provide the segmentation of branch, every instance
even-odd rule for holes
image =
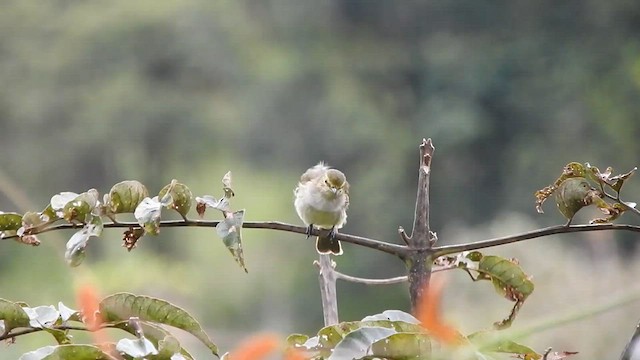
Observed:
[[[337,233],[335,238],[338,240],[366,247],[384,252],[400,257],[405,256],[408,250],[407,247],[374,239],[341,233]],[[253,222],[243,222],[242,228],[255,229],[270,229],[303,234],[307,234],[307,227],[299,226],[282,222],[270,221],[255,221]],[[191,220],[170,220],[160,222],[160,227],[210,227],[215,228],[221,221]],[[69,229],[77,229],[82,228],[82,224],[61,223],[31,232],[25,233],[32,235],[53,231]],[[103,228],[127,228],[131,227],[138,228],[141,226],[136,222],[119,222],[115,223],[105,223]],[[314,228],[311,235],[320,235],[321,230]],[[2,238],[1,240],[5,240],[19,237],[16,234]]]
[[[339,320],[338,313],[337,299],[336,280],[335,263],[331,260],[331,256],[327,254],[319,254],[319,261],[314,262],[319,268],[319,278],[324,321],[325,326],[337,325]]]
[[[464,244],[450,245],[433,247],[433,256],[437,257],[459,252],[476,250],[484,248],[502,245],[525,240],[551,235],[556,234],[590,231],[615,230],[623,230],[636,232],[640,232],[640,226],[621,224],[596,224],[592,225],[575,225],[569,226],[559,225],[531,231],[525,233],[490,239]]]
[[[53,326],[49,328],[29,328],[21,330],[14,332],[8,332],[10,333],[0,335],[0,341],[11,339],[15,337],[28,334],[45,330],[49,329],[60,330],[64,331],[67,330],[71,330],[90,331],[84,326],[60,325],[58,326]]]
[[[408,273],[409,287],[412,309],[415,312],[422,296],[427,291],[430,281],[432,261],[432,252],[431,248],[435,241],[435,234],[430,230],[429,217],[430,210],[429,193],[429,188],[431,169],[431,161],[435,149],[432,143],[431,139],[423,139],[419,147],[419,169],[418,186],[416,198],[414,221],[411,236],[407,237],[403,229],[399,228],[399,232],[403,240],[408,244],[410,252],[404,259],[408,265],[409,269]]]
[[[408,276],[400,276],[391,278],[383,279],[373,279],[357,277],[352,276],[341,273],[337,271],[334,271],[337,279],[339,279],[351,282],[364,284],[369,285],[386,285],[400,283],[408,281]]]
[[[417,248],[422,248],[426,247],[428,243],[429,227],[429,215],[430,211],[429,192],[429,187],[431,168],[431,160],[435,149],[432,143],[431,139],[424,139],[419,147],[420,153],[420,160],[418,184],[415,209],[414,221],[410,239],[412,245]]]

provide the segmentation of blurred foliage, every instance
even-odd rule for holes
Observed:
[[[4,156],[0,157],[0,210],[19,212],[43,208],[52,194],[96,188],[103,193],[120,180],[138,179],[154,194],[175,177],[199,194],[217,192],[220,176],[230,169],[234,174],[237,208],[247,208],[245,219],[298,222],[292,207],[292,189],[303,170],[321,160],[344,171],[352,185],[349,219],[345,232],[398,242],[397,225],[410,227],[413,214],[418,144],[422,137],[432,137],[436,148],[432,180],[432,226],[443,243],[470,241],[489,235],[480,231],[458,237],[468,226],[481,226],[509,211],[532,217],[527,226],[558,224],[558,217],[535,214],[533,192],[548,183],[569,160],[627,169],[637,165],[640,103],[640,3],[625,0],[599,1],[478,2],[457,0],[393,2],[356,0],[304,1],[292,0],[238,1],[175,0],[161,1],[6,0],[0,13],[0,138]],[[39,249],[5,242],[0,250],[0,297],[36,303],[70,302],[70,278],[86,266],[100,279],[105,294],[125,290],[165,298],[191,310],[224,346],[253,329],[311,333],[322,322],[312,243],[291,234],[256,230],[244,232],[244,253],[249,275],[240,271],[212,230],[164,230],[158,238],[143,239],[130,255],[119,244],[119,234],[108,231],[89,247],[87,263],[72,272],[63,265],[64,242],[72,233],[46,234]],[[404,285],[376,288],[339,283],[341,320],[357,319],[390,308],[408,309],[408,296]],[[355,275],[378,277],[399,275],[404,269],[397,260],[347,245],[337,268]],[[640,185],[632,180],[622,192],[633,202]],[[628,248],[636,235],[614,234]],[[561,347],[569,348],[575,338],[565,336]],[[158,278],[177,280],[170,288]]]

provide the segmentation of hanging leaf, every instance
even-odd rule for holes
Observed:
[[[185,220],[187,214],[191,208],[192,198],[192,193],[190,189],[184,184],[178,182],[174,179],[171,183],[165,186],[159,193],[158,197],[162,199],[165,195],[169,194],[172,200],[168,207],[177,211]]]
[[[101,217],[99,216],[92,215],[90,222],[86,223],[84,227],[73,235],[66,244],[65,259],[71,267],[75,267],[81,264],[85,256],[85,250],[88,240],[92,237],[99,237],[103,229],[103,223]]]
[[[522,270],[515,260],[510,260],[497,256],[483,256],[479,263],[477,280],[490,280],[493,284],[496,291],[507,299],[516,303],[508,317],[493,324],[496,328],[501,329],[508,328],[511,324],[526,299],[534,291],[534,285],[529,278]]]
[[[244,214],[244,210],[240,210],[232,213],[226,213],[227,217],[216,226],[217,233],[231,253],[238,264],[243,268],[245,272],[248,272],[244,262],[242,244],[241,232]]]
[[[134,215],[140,225],[147,234],[156,235],[160,232],[160,225],[161,212],[163,205],[161,201],[159,201],[158,196],[151,198],[144,198],[134,211]]]
[[[104,206],[108,215],[109,214],[133,213],[143,199],[149,197],[149,193],[146,187],[138,181],[134,180],[127,180],[115,184],[108,193],[104,197]]]
[[[143,296],[139,296],[128,293],[117,293],[102,300],[100,304],[100,312],[105,322],[116,322],[127,320],[132,317],[137,317],[141,320],[168,325],[181,329],[190,333],[200,340],[217,356],[218,350],[216,346],[202,329],[199,323],[188,313],[182,309],[164,300]]]

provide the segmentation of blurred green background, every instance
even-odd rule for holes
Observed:
[[[564,164],[576,160],[625,172],[639,163],[640,148],[640,2],[624,0],[508,2],[470,1],[301,1],[297,0],[229,1],[188,0],[148,1],[5,0],[0,11],[0,196],[0,210],[9,211],[40,210],[56,192],[97,189],[103,193],[119,180],[138,179],[154,193],[174,177],[189,185],[196,195],[220,195],[220,177],[229,169],[234,173],[235,209],[246,208],[246,220],[274,220],[299,223],[292,206],[292,190],[302,172],[322,159],[345,172],[352,186],[349,219],[344,232],[398,243],[397,226],[411,227],[417,176],[417,146],[423,137],[432,137],[436,150],[431,181],[432,225],[442,244],[459,243],[524,231],[564,221],[550,203],[544,216],[535,213],[533,192],[555,180]],[[225,351],[250,334],[261,331],[314,333],[322,324],[314,246],[302,236],[276,231],[244,230],[244,248],[249,274],[243,273],[211,229],[163,229],[159,237],[143,238],[131,254],[121,247],[119,231],[106,231],[101,240],[91,240],[86,261],[80,268],[68,269],[63,260],[64,243],[72,233],[47,233],[38,249],[4,241],[0,250],[0,297],[35,305],[63,302],[74,306],[74,284],[91,278],[104,296],[117,290],[162,297],[190,310]],[[524,329],[541,319],[552,319],[604,303],[616,294],[637,290],[638,256],[634,253],[635,234],[603,232],[547,237],[487,251],[516,258],[537,284],[514,326]],[[640,303],[535,335],[525,341],[538,349],[577,350],[587,359],[618,356],[640,317]],[[512,304],[494,294],[490,283],[470,284],[466,274],[449,275],[444,298],[444,316],[466,333],[484,328],[507,315]],[[386,309],[409,309],[407,285],[379,287],[338,283],[341,320],[355,320]],[[347,274],[380,278],[403,274],[403,264],[389,256],[347,245],[337,267]],[[46,335],[19,338],[16,345],[0,348],[4,359],[52,342]],[[624,188],[628,200],[640,200],[640,182],[636,179]],[[189,348],[204,358],[204,348],[185,336]],[[638,223],[630,214],[620,221]]]

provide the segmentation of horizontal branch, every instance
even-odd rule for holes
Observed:
[[[384,242],[379,240],[342,233],[337,233],[335,238],[338,240],[366,247],[388,253],[389,254],[401,257],[405,255],[408,250],[406,246]],[[287,223],[272,221],[248,221],[243,223],[242,227],[249,229],[267,229],[283,231],[302,234],[307,234],[308,228]],[[215,228],[221,221],[193,220],[169,220],[160,222],[160,227],[204,227]],[[52,225],[29,234],[39,234],[51,231],[82,228],[82,224],[76,224],[65,223]],[[136,222],[119,222],[115,223],[105,223],[103,228],[126,228],[133,227],[138,228],[141,226]],[[312,231],[312,235],[318,235],[323,231],[314,227]],[[16,234],[2,238],[4,240],[18,237]]]
[[[380,279],[375,279],[356,277],[348,275],[335,271],[336,278],[339,279],[355,283],[359,283],[369,285],[386,285],[400,283],[408,281],[408,276],[400,276],[392,278]]]
[[[68,330],[89,331],[85,326],[61,325],[52,326],[47,328],[38,328],[32,327],[24,329],[19,330],[14,332],[10,332],[6,334],[0,334],[0,341],[11,339],[15,337],[32,333],[42,331],[47,329],[51,329],[64,331]]]
[[[575,225],[569,226],[559,225],[531,231],[525,233],[490,239],[464,244],[450,245],[433,247],[434,257],[446,255],[459,252],[476,250],[484,248],[492,247],[535,238],[556,234],[591,231],[614,230],[623,230],[627,231],[640,232],[640,226],[621,224],[595,224],[593,225]]]

